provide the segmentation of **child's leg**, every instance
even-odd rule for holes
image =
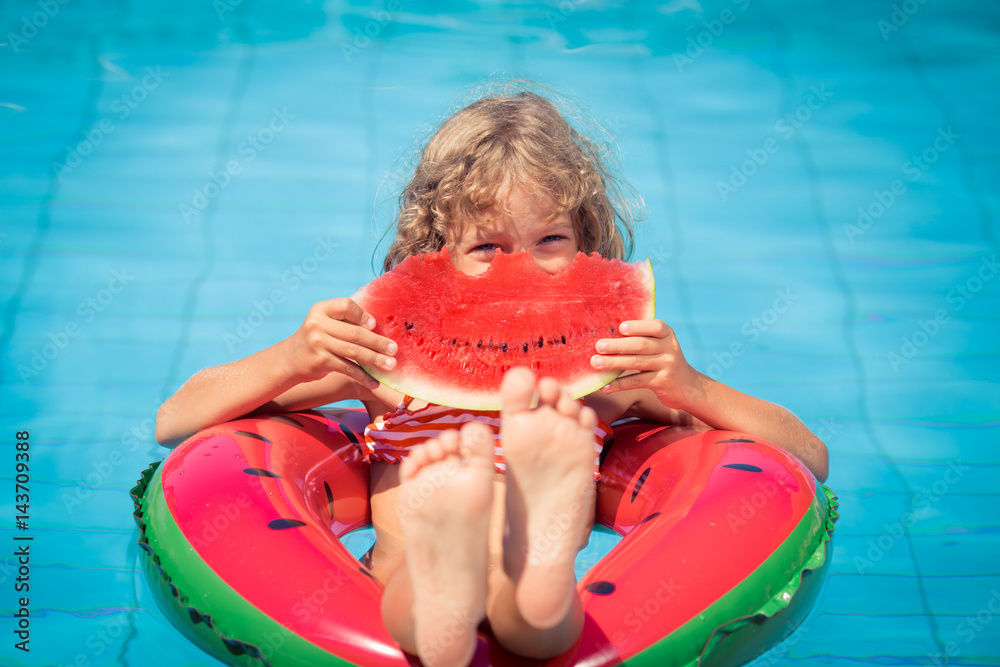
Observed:
[[[397,565],[387,581],[382,603],[383,619],[389,632],[405,650],[416,653],[428,667],[467,665],[475,649],[477,627],[485,616],[487,589],[488,555],[487,537],[491,511],[494,473],[492,436],[484,425],[470,423],[459,432],[448,432],[414,451],[400,469],[399,511],[405,543],[405,560]]]
[[[503,568],[492,577],[489,616],[494,635],[511,650],[534,657],[550,657],[566,651],[579,637],[584,616],[576,585],[574,566],[577,551],[586,544],[593,518],[595,498],[593,429],[597,418],[591,409],[583,407],[550,379],[537,380],[527,369],[512,369],[504,380],[501,437],[507,468]],[[538,408],[530,409],[534,397],[538,399]]]
[[[387,578],[382,607],[385,625],[404,650],[418,654],[426,665],[466,665],[475,647],[476,627],[486,612],[494,635],[508,650],[527,657],[548,658],[566,651],[578,639],[585,615],[576,590],[573,565],[577,551],[585,544],[594,513],[593,428],[597,420],[590,409],[583,409],[551,380],[538,383],[529,371],[512,371],[505,382],[502,439],[508,467],[506,494],[492,492],[492,441],[487,430],[479,424],[465,425],[460,438],[451,432],[416,449],[402,467],[399,501],[406,555],[403,566],[400,554],[375,558],[377,577]],[[539,409],[528,409],[537,390]]]

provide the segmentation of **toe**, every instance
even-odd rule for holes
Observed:
[[[558,402],[560,395],[561,389],[557,381],[553,378],[549,377],[545,377],[540,379],[537,384],[538,398],[539,405],[549,406],[554,407]]]
[[[458,433],[453,430],[443,432],[439,437],[440,449],[440,459],[450,456],[458,456],[460,449],[460,441]]]
[[[415,447],[401,463],[400,472],[400,476],[403,481],[409,480],[416,476],[421,469],[426,465],[428,456],[426,442],[423,446]]]
[[[572,419],[577,420],[580,414],[581,406],[580,402],[573,398],[570,393],[563,388],[560,388],[559,397],[555,407],[558,412],[562,415]]]
[[[462,427],[460,434],[462,455],[465,460],[481,457],[491,457],[493,453],[492,440],[492,435],[489,429],[486,425],[475,422],[469,422]]]
[[[422,448],[426,458],[425,464],[429,464],[441,460],[444,456],[445,447],[442,441],[448,436],[447,432],[441,434],[438,438],[431,439],[425,442]]]
[[[536,381],[533,373],[528,368],[516,367],[507,372],[501,385],[501,395],[504,412],[513,413],[526,411],[530,409],[534,398]]]

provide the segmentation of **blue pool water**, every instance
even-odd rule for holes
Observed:
[[[689,361],[719,380],[791,408],[830,445],[832,486],[841,502],[829,583],[804,627],[759,665],[945,664],[1000,665],[1000,523],[997,519],[1000,288],[996,213],[1000,205],[1000,4],[970,1],[665,0],[659,3],[569,0],[561,3],[391,2],[70,2],[0,4],[0,417],[0,665],[216,665],[164,622],[137,579],[130,488],[148,462],[164,456],[151,437],[156,407],[196,370],[249,354],[290,334],[315,301],[351,294],[369,279],[406,154],[474,85],[493,75],[529,76],[582,99],[620,141],[626,173],[647,204],[636,255],[650,257],[658,278],[658,316],[674,327]],[[30,536],[30,654],[15,649],[15,537]],[[31,432],[28,530],[16,529],[15,437]]]

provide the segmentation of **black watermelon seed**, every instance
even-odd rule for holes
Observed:
[[[586,590],[597,595],[605,596],[615,592],[615,587],[613,583],[606,581],[598,581],[587,585]]]
[[[565,336],[561,336],[561,340],[562,344],[566,344],[566,340]]]
[[[356,447],[360,453],[364,454],[364,451],[361,446],[358,438],[348,427],[343,424],[338,424],[341,431],[352,443]]]
[[[491,339],[488,344],[488,349],[492,350],[493,348],[493,342]]]
[[[414,327],[414,323],[410,323],[408,321],[405,325],[406,330],[410,330]]]
[[[235,434],[241,435],[266,442],[270,444],[271,442],[269,439],[259,434],[240,430],[234,431]]]
[[[751,439],[735,438],[732,439],[720,440],[715,444],[730,443],[753,443],[757,441]]]
[[[735,463],[733,464],[727,464],[723,465],[723,467],[747,471],[752,472],[763,472],[762,468],[751,464]]]
[[[292,528],[295,528],[307,525],[305,522],[299,520],[282,518],[280,519],[273,520],[268,523],[268,527],[272,529],[277,530]]]
[[[647,467],[642,473],[637,481],[632,493],[631,502],[635,501],[636,497],[651,471],[651,468]]]
[[[278,478],[280,479],[280,475],[277,474],[265,469],[259,468],[245,468],[243,471],[244,473],[261,477],[265,477]]]
[[[207,625],[211,626],[210,619],[196,610],[194,609],[188,609],[189,619],[194,626],[200,623],[204,623]]]
[[[538,340],[537,346],[540,348],[543,347],[543,337],[540,337]]]
[[[635,525],[640,525],[649,521],[659,516],[661,512],[654,512],[643,519],[637,524]]]
[[[523,345],[523,349],[524,353],[527,353],[528,351],[528,347],[529,347],[528,343],[524,343]]]
[[[481,348],[483,343],[480,339],[477,344],[477,348]]]
[[[452,338],[451,345],[457,345],[457,338],[453,339]]]
[[[263,656],[262,651],[257,647],[236,640],[228,639],[223,640],[231,654],[236,655],[246,654],[247,655],[254,659],[260,660]]]
[[[505,354],[507,351],[508,347],[507,343],[503,343],[502,346],[502,350]]]
[[[284,422],[296,426],[300,428],[304,428],[304,425],[300,422],[286,415],[270,415],[268,419]]]
[[[331,520],[334,516],[334,499],[331,488],[328,483],[324,481],[323,484],[326,494]]]
[[[613,326],[609,326],[609,329],[612,334],[616,331],[615,330]]]

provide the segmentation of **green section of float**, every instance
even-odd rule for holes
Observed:
[[[315,665],[352,667],[353,663],[339,659],[271,619],[231,589],[202,559],[191,545],[173,519],[162,490],[160,463],[154,463],[147,469],[131,492],[135,505],[135,515],[140,531],[140,545],[144,546],[143,563],[147,580],[160,608],[185,635],[206,652],[227,663],[252,667],[311,667]]]
[[[838,516],[836,497],[827,487],[818,484],[817,492],[809,509],[792,532],[767,560],[728,593],[666,638],[620,664],[631,667],[727,667],[745,664],[777,644],[776,637],[782,641],[805,619],[817,598],[824,576],[813,576],[807,586],[803,576],[821,575],[820,570],[828,566],[827,547]],[[779,628],[761,629],[761,621],[787,625],[790,630],[782,635]],[[776,614],[787,610],[789,618],[775,619]],[[774,591],[763,601],[761,594]]]

